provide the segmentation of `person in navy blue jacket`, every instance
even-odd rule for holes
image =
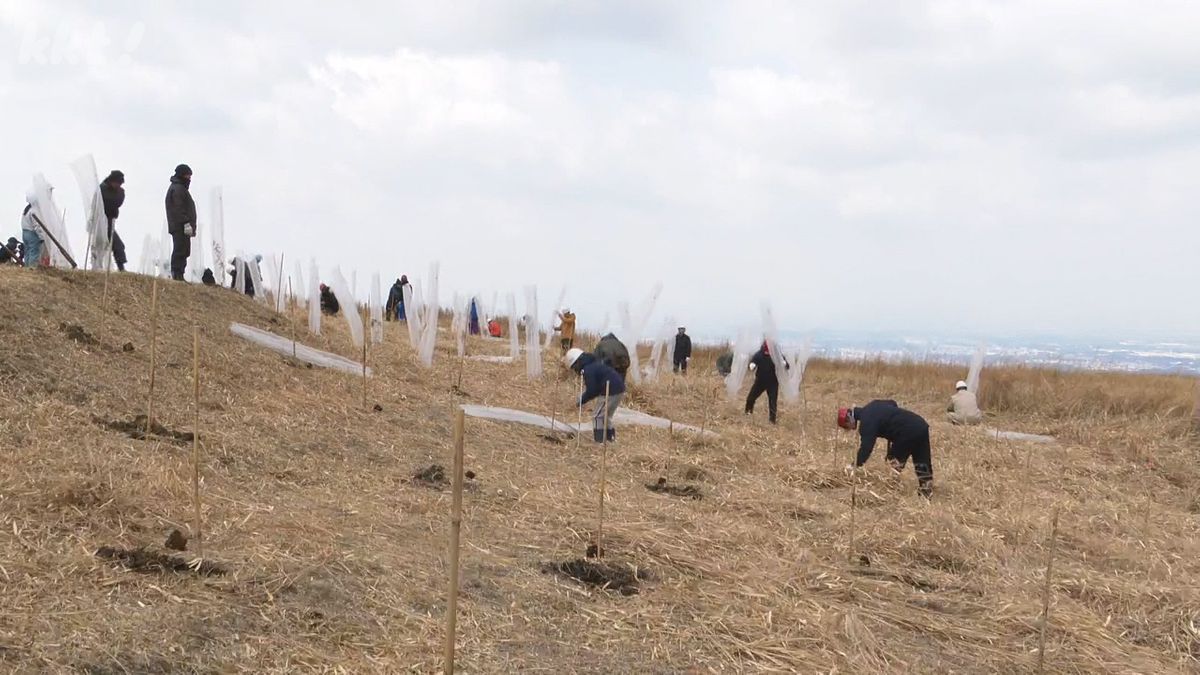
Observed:
[[[861,441],[854,468],[862,467],[870,457],[877,439],[883,438],[889,441],[887,462],[895,472],[901,472],[911,455],[918,480],[918,493],[927,498],[932,494],[933,475],[928,422],[915,413],[899,407],[895,400],[874,400],[865,406],[838,409],[838,426],[848,430],[858,429]]]
[[[581,407],[595,399],[597,403],[593,417],[594,442],[615,441],[616,435],[612,420],[613,415],[619,405],[626,390],[624,380],[616,370],[593,355],[574,347],[564,357],[564,363],[572,370],[583,377],[584,390],[577,404]]]

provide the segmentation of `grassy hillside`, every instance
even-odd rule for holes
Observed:
[[[1057,446],[1006,442],[944,423],[942,411],[959,372],[931,364],[812,362],[803,405],[783,405],[779,428],[765,424],[765,399],[752,419],[724,399],[708,353],[698,355],[692,376],[634,388],[630,407],[716,430],[721,438],[704,444],[660,430],[624,427],[608,459],[607,561],[645,575],[636,595],[598,589],[547,571],[548,565],[581,558],[596,529],[598,447],[552,442],[535,428],[467,419],[466,467],[476,473],[465,498],[458,663],[470,672],[1031,672],[1035,667],[1051,511],[1060,511],[1046,660],[1051,672],[1188,672],[1200,669],[1197,439],[1189,433],[1194,382],[1182,378],[1055,372],[1021,368],[985,369],[981,394],[993,427],[1056,435]],[[205,558],[226,572],[131,571],[95,552],[103,547],[150,550],[193,559],[196,541],[182,554],[162,548],[170,530],[188,531],[192,519],[190,442],[140,440],[105,425],[147,413],[150,372],[150,279],[114,274],[104,315],[101,275],[0,268],[0,411],[0,667],[7,671],[156,672],[426,672],[440,668],[450,491],[412,479],[430,464],[450,465],[452,410],[465,401],[573,417],[572,382],[548,359],[548,377],[530,384],[521,365],[465,361],[460,393],[452,389],[460,363],[444,335],[432,371],[420,367],[399,324],[388,324],[385,345],[368,356],[374,370],[364,409],[361,378],[302,366],[229,334],[231,320],[290,335],[291,320],[224,289],[160,283],[155,409],[157,419],[172,432],[192,433],[192,328],[201,332],[201,461]],[[842,470],[856,446],[852,436],[832,433],[835,408],[877,397],[893,398],[927,416],[933,426],[936,493],[931,504],[917,498],[911,467],[897,480],[883,468],[881,448],[855,486]],[[298,333],[305,344],[354,357],[343,321],[326,319],[321,337],[309,336],[297,312]],[[700,490],[699,500],[648,491],[659,478]],[[472,340],[470,352],[504,354],[508,343]]]

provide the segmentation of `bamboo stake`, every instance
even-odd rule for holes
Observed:
[[[198,556],[203,557],[201,502],[199,486],[199,468],[200,408],[200,384],[199,362],[200,342],[198,326],[193,325],[193,387],[194,409],[192,467],[192,481],[195,523],[194,528],[194,537],[197,543]]]
[[[364,329],[362,337],[362,379],[363,383],[362,394],[363,409],[367,408],[368,389],[367,378],[367,349],[368,337],[366,334],[366,327],[370,327],[368,321],[364,319]],[[367,308],[364,312],[364,318],[369,320],[369,302]]]
[[[453,487],[451,520],[448,546],[449,572],[445,642],[444,647],[444,667],[443,672],[449,675],[454,672],[458,596],[459,592],[459,550],[462,516],[464,431],[464,413],[461,406],[456,409],[454,430]]]
[[[145,435],[150,436],[154,418],[154,398],[156,358],[157,316],[157,277],[154,277],[152,283],[151,328],[150,363],[150,374],[148,394],[148,409]]]
[[[295,319],[295,308],[294,306],[289,309],[290,324],[292,337],[292,350],[294,360],[297,356],[297,341]],[[288,292],[289,296],[292,296],[292,279],[289,274],[288,281]]]
[[[103,333],[107,332],[108,315],[107,311],[108,303],[108,295],[109,281],[111,262],[111,248],[110,253],[106,258],[105,263],[104,278],[102,296],[102,304],[101,327],[100,326],[101,338],[98,342],[102,339]]]
[[[1049,608],[1051,596],[1053,564],[1056,551],[1057,536],[1059,519],[1059,507],[1056,505],[1052,518],[1052,527],[1049,552],[1047,560],[1043,593],[1042,613],[1039,638],[1037,673],[1045,673],[1045,647],[1046,637],[1049,620]]]
[[[857,479],[852,479],[851,499],[850,520],[849,545],[849,557],[852,562],[854,560],[854,556],[856,536],[856,529],[855,524],[857,501]]]
[[[578,414],[577,426],[575,435],[576,441],[576,450],[578,450],[580,446],[580,440],[583,430],[583,413],[582,396],[584,391],[583,376],[580,372],[579,381]]]
[[[596,548],[596,559],[603,558],[603,533],[606,479],[606,466],[608,442],[609,416],[610,392],[610,383],[606,382],[605,388],[603,437],[602,442],[602,453],[599,483],[599,502],[597,535],[595,544]]]
[[[705,405],[705,412],[699,435],[699,442],[703,444],[705,432],[709,418],[710,412],[716,392],[720,389],[720,384],[709,391],[708,400]]]
[[[284,254],[281,253],[279,264],[278,281],[276,288],[277,295],[282,295],[283,266],[284,262]],[[284,310],[286,297],[282,299],[277,297],[276,300],[276,311],[282,311]]]

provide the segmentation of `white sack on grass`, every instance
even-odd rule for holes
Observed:
[[[321,316],[320,303],[320,288],[319,269],[314,258],[310,262],[310,276],[308,284],[308,323],[309,331],[315,335],[320,335]]]
[[[315,349],[296,342],[296,358],[320,367],[329,368],[361,376],[363,369],[362,364],[335,354]],[[291,339],[239,323],[232,323],[230,329],[233,334],[287,356],[292,356],[293,343]],[[371,367],[367,367],[366,372],[368,377],[372,375]]]
[[[519,358],[520,354],[518,322],[515,293],[509,293],[507,298],[509,322],[510,355],[515,360]]]
[[[53,194],[54,189],[45,178],[43,174],[39,173],[33,176],[33,184],[32,191],[34,198],[34,203],[31,211],[37,216],[48,231],[71,257],[75,257],[68,238],[62,210],[58,208]],[[48,255],[51,266],[61,268],[69,268],[71,264],[50,238],[43,233],[44,244],[43,248],[44,254]]]
[[[340,311],[346,322],[351,335],[353,345],[360,348],[363,346],[364,328],[357,310],[357,305],[339,268],[335,267],[333,271],[330,286],[339,303]]]
[[[548,417],[540,414],[518,410],[488,406],[467,404],[461,406],[465,415],[475,418],[517,423],[555,431],[570,433],[586,432],[591,429],[591,421],[578,425]],[[613,417],[615,423],[636,426],[645,426],[663,429],[672,428],[676,430],[697,433],[701,430],[693,425],[674,423],[670,420],[623,408],[618,408]],[[706,429],[704,433],[705,438],[717,437],[716,433]]]
[[[211,225],[211,238],[212,268],[217,285],[222,286],[227,285],[226,274],[226,253],[224,235],[223,204],[223,194],[221,186],[213,186],[210,195],[210,202],[212,211],[210,215]]]
[[[526,296],[526,356],[527,374],[530,379],[536,379],[541,377],[542,373],[541,345],[539,337],[539,326],[537,302],[537,286],[527,286],[525,290]]]
[[[375,272],[372,277],[372,281],[370,301],[370,309],[369,313],[371,324],[371,338],[372,344],[382,344],[384,339],[384,327],[383,320],[384,308],[381,299],[381,282],[379,273]]]
[[[738,338],[732,346],[734,356],[730,374],[725,379],[727,395],[730,400],[736,399],[746,376],[751,357],[761,344],[757,332],[751,329],[742,329],[739,333]]]
[[[966,381],[968,390],[973,393],[977,393],[983,364],[986,353],[986,344],[981,342],[978,346],[973,356]]]
[[[83,210],[91,257],[86,261],[79,261],[93,270],[103,270],[110,262],[111,242],[95,162],[91,153],[72,161],[71,168],[79,188],[83,203]],[[54,246],[48,240],[47,245]]]
[[[514,362],[513,358],[509,356],[487,355],[474,355],[465,357],[469,360],[491,363],[509,364]]]

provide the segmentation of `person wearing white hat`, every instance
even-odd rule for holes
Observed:
[[[966,382],[959,380],[956,384],[956,393],[952,396],[947,411],[947,418],[954,425],[972,425],[980,423],[984,417],[978,405],[975,393],[970,391]]]
[[[613,415],[619,406],[626,390],[624,380],[617,370],[599,359],[594,354],[586,353],[578,348],[571,348],[563,358],[564,365],[582,376],[584,390],[578,402],[580,409],[591,400],[598,400],[593,417],[594,440],[598,443],[616,441],[616,436],[613,421]]]

